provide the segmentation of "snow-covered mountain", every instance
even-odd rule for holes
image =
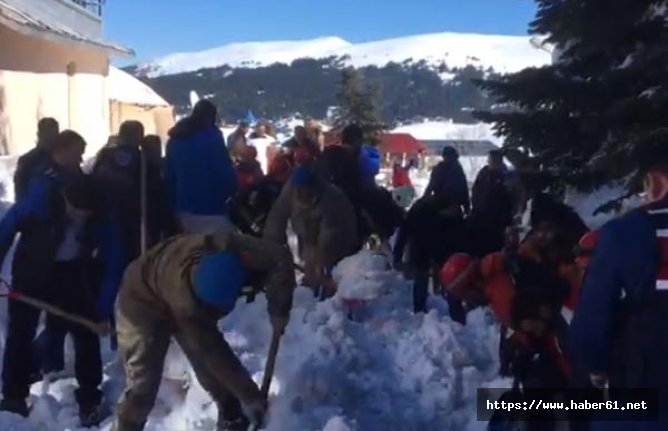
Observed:
[[[530,66],[540,66],[550,63],[550,54],[532,47],[529,37],[459,33],[450,32],[412,36],[371,42],[354,44],[338,37],[326,37],[302,41],[279,41],[234,43],[199,52],[172,54],[141,65],[137,69],[137,73],[149,77],[153,77],[194,71],[204,68],[212,68],[226,65],[232,67],[260,67],[278,63],[288,64],[297,59],[306,58],[319,59],[333,57],[339,58],[344,64],[359,67],[375,65],[381,67],[390,62],[403,63],[416,63],[423,61],[435,67],[446,64],[448,68],[464,67],[469,65],[485,68],[492,68],[498,72],[514,72]]]

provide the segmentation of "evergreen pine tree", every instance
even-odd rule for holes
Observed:
[[[530,26],[530,34],[548,35],[546,42],[555,47],[553,64],[542,68],[530,68],[517,73],[477,82],[481,88],[497,99],[498,110],[475,112],[478,118],[495,124],[496,131],[507,140],[505,145],[515,151],[522,151],[539,171],[550,174],[558,186],[573,185],[587,189],[614,180],[630,180],[636,166],[659,146],[668,144],[668,37],[665,0],[536,0],[538,4],[537,16]]]
[[[347,68],[342,71],[341,89],[337,96],[339,104],[334,121],[334,128],[340,130],[348,124],[355,123],[359,125],[363,130],[365,135],[366,141],[372,144],[377,144],[381,133],[387,129],[381,118],[380,110],[379,106],[380,96],[378,87],[372,86],[365,86],[359,73],[355,68]]]

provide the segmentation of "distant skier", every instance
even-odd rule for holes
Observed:
[[[171,339],[174,338],[190,362],[201,386],[211,395],[219,410],[218,429],[222,431],[245,431],[251,423],[262,425],[267,411],[267,401],[230,347],[217,327],[218,320],[234,309],[248,271],[261,271],[266,273],[268,311],[273,329],[281,334],[288,323],[295,283],[292,256],[288,248],[267,241],[230,231],[211,235],[194,234],[173,237],[160,244],[132,263],[126,272],[117,304],[118,343],[125,363],[127,385],[118,405],[113,431],[142,431],[155,402],[162,376],[163,364]]]
[[[272,209],[265,225],[264,237],[282,245],[287,244],[287,228],[290,223],[299,240],[299,251],[305,265],[305,279],[303,284],[317,291],[322,286],[331,290],[331,270],[340,260],[356,251],[357,227],[354,209],[344,194],[337,188],[319,178],[308,164],[296,168],[289,183],[285,187]],[[335,292],[327,291],[326,296]]]
[[[165,165],[165,176],[168,199],[172,211],[180,220],[183,230],[188,233],[207,233],[229,228],[230,223],[227,217],[228,201],[237,191],[237,179],[230,155],[225,147],[221,131],[216,127],[217,109],[210,101],[202,100],[196,104],[191,116],[177,123],[170,132],[170,139],[167,145]]]
[[[647,204],[607,224],[600,230],[595,251],[582,288],[580,303],[573,319],[571,330],[572,347],[577,357],[583,360],[594,386],[603,389],[654,388],[658,390],[658,420],[639,422],[592,422],[592,431],[637,430],[655,431],[668,429],[668,373],[665,366],[668,361],[668,246],[668,153],[663,141],[644,154],[645,160],[639,170],[644,176],[644,188]],[[601,420],[606,418],[606,412],[598,412]]]
[[[49,152],[49,148],[57,138],[59,134],[59,124],[54,118],[42,118],[38,123],[37,142],[36,146],[18,159],[16,169],[14,176],[15,200],[17,201],[22,198],[26,191],[31,180],[45,169],[50,163]]]

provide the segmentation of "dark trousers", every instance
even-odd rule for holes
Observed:
[[[63,370],[65,366],[64,351],[66,332],[57,327],[48,324],[33,342],[33,374],[37,375],[55,372],[59,372]]]
[[[10,300],[8,306],[9,321],[3,363],[3,395],[5,399],[16,400],[24,399],[29,395],[30,377],[33,360],[33,342],[39,322],[40,310],[14,300]],[[75,373],[79,386],[76,395],[78,404],[99,404],[102,396],[99,386],[102,381],[102,366],[99,337],[86,328],[54,316],[47,315],[47,326],[55,334],[71,334],[74,342],[75,356]],[[94,318],[93,297],[84,284],[83,267],[77,262],[59,262],[53,264],[50,274],[50,286],[42,291],[52,292],[39,299],[44,299],[68,312],[88,318]],[[55,351],[62,346],[62,338],[58,336],[52,337],[46,335],[45,351]],[[14,286],[20,290],[22,286]]]
[[[428,295],[430,274],[429,271],[416,271],[414,280],[413,297],[414,313],[427,312],[427,301]],[[447,301],[450,314],[452,320],[463,325],[466,323],[466,311],[463,305],[462,301],[448,294],[445,295]],[[435,270],[433,280],[434,286],[438,286],[439,281],[435,275],[437,273]]]

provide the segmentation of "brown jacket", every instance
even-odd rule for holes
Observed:
[[[355,251],[357,239],[357,222],[353,206],[345,194],[336,187],[326,183],[321,183],[321,193],[319,198],[313,205],[306,205],[297,199],[295,188],[291,184],[287,184],[271,210],[265,226],[264,237],[280,244],[287,244],[286,230],[289,220],[299,240],[301,257],[306,261],[313,259],[317,264],[331,268],[342,259]]]
[[[192,316],[207,312],[215,313],[215,311],[203,305],[197,300],[192,288],[192,278],[197,263],[203,254],[212,251],[232,251],[239,254],[245,267],[250,270],[268,272],[266,291],[268,300],[268,310],[271,316],[288,316],[292,305],[292,294],[296,284],[292,256],[287,248],[268,241],[244,235],[235,231],[211,235],[196,234],[192,235],[180,235],[169,239],[155,247],[131,264],[126,273],[125,279],[119,295],[119,303],[148,315],[154,314],[164,318],[166,312],[176,318]],[[139,277],[141,282],[132,282]]]

